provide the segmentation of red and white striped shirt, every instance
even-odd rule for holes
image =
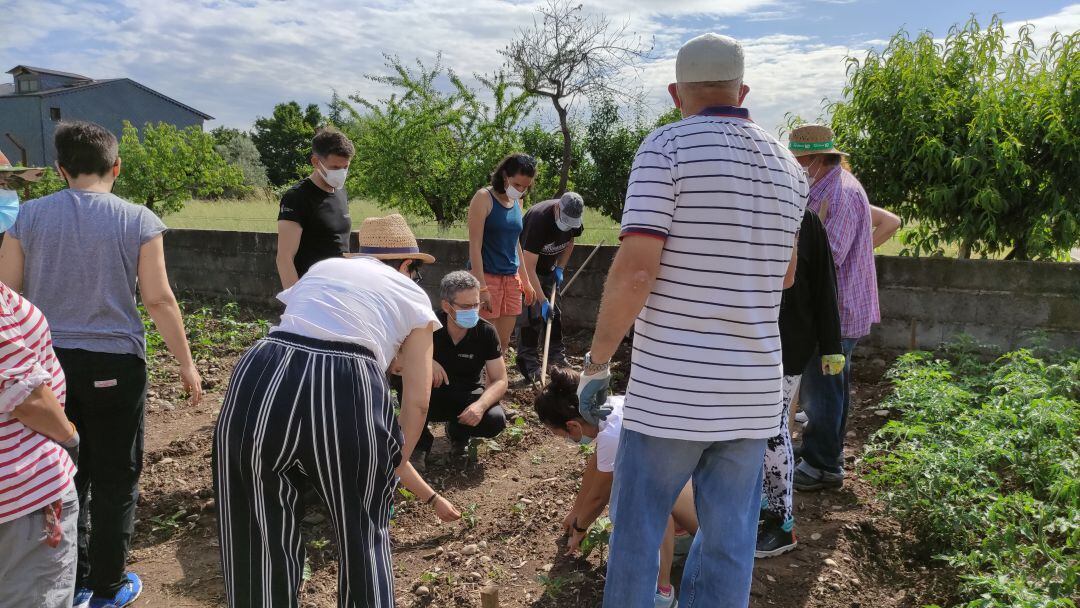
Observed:
[[[58,499],[73,481],[76,466],[63,448],[50,439],[26,427],[12,415],[12,411],[27,399],[33,391],[47,382],[63,406],[66,395],[65,377],[53,350],[50,329],[43,315],[34,305],[0,282],[0,525],[33,512]]]

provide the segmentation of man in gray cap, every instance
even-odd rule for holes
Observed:
[[[684,44],[676,60],[676,81],[668,89],[684,120],[658,129],[645,138],[634,159],[622,219],[621,245],[609,272],[590,353],[586,357],[579,389],[579,411],[591,423],[610,412],[607,402],[611,358],[632,323],[635,334],[612,497],[614,526],[603,606],[633,608],[674,605],[674,598],[653,586],[658,570],[658,551],[672,505],[687,480],[693,478],[700,528],[689,553],[680,590],[683,608],[748,606],[760,504],[763,457],[767,438],[778,433],[782,408],[782,358],[777,320],[782,291],[794,281],[796,235],[806,206],[806,176],[792,154],[764,129],[754,124],[741,104],[749,90],[743,82],[743,48],[731,37],[707,33]]]
[[[583,233],[583,198],[575,192],[568,192],[560,198],[544,201],[531,206],[524,216],[520,241],[523,252],[523,262],[531,284],[537,295],[537,302],[524,310],[519,322],[517,365],[524,377],[531,381],[539,381],[541,364],[538,348],[546,320],[552,323],[549,364],[567,367],[562,339],[560,309],[550,305],[548,298],[554,284],[563,284],[565,269],[574,247],[574,239]]]

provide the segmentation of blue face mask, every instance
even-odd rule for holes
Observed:
[[[479,313],[479,309],[468,309],[464,310],[455,310],[455,322],[461,327],[467,329],[475,327],[478,323],[480,318]]]
[[[13,226],[16,220],[19,210],[19,198],[17,192],[13,190],[0,189],[0,232],[5,232]]]
[[[581,438],[578,440],[578,444],[583,445],[588,445],[593,442],[591,441],[594,439],[590,437],[583,434],[582,434]]]

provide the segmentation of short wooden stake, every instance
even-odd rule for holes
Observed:
[[[482,608],[500,608],[498,587],[494,585],[489,585],[480,590],[481,604]]]

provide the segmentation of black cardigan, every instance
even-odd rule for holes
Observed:
[[[797,257],[797,266],[794,284],[783,292],[779,318],[779,324],[782,344],[784,375],[801,375],[813,355],[818,351],[821,355],[841,354],[841,336],[834,263],[826,232],[822,223],[816,214],[808,208],[804,214],[800,230]]]

